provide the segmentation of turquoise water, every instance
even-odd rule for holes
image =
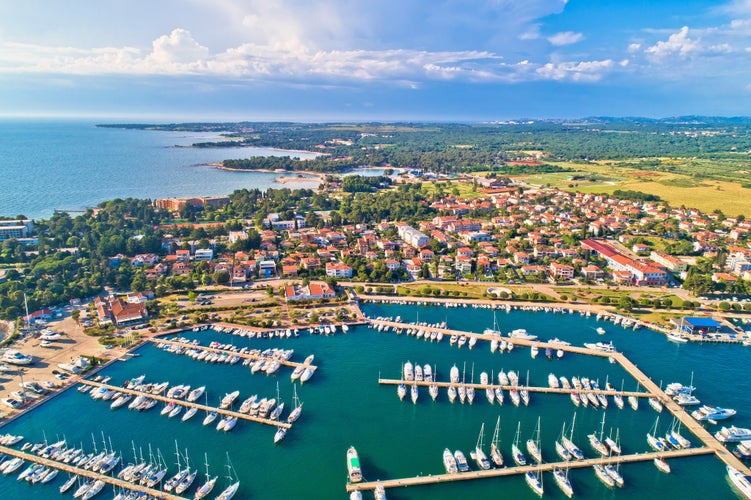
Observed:
[[[325,337],[302,335],[297,339],[249,340],[212,332],[187,333],[206,344],[212,340],[252,346],[294,348],[296,361],[314,352],[319,372],[297,392],[306,405],[302,416],[281,445],[273,446],[273,428],[241,421],[229,435],[202,426],[198,415],[186,423],[160,416],[156,408],[144,414],[110,407],[72,389],[4,428],[2,432],[21,433],[31,442],[63,435],[70,441],[91,447],[92,432],[100,446],[102,432],[111,438],[113,446],[131,460],[131,440],[147,454],[148,443],[174,463],[174,441],[188,451],[193,463],[200,463],[206,451],[213,472],[221,472],[227,450],[242,482],[238,498],[346,498],[345,451],[350,444],[358,448],[365,477],[370,480],[443,473],[441,454],[444,447],[468,452],[474,447],[481,424],[485,422],[485,443],[489,443],[497,416],[501,416],[501,446],[507,464],[518,421],[523,441],[531,437],[539,415],[542,420],[542,447],[545,460],[557,460],[553,446],[564,421],[570,424],[575,408],[567,396],[532,394],[530,407],[498,406],[491,406],[479,392],[473,405],[449,404],[444,390],[435,404],[423,388],[417,405],[399,401],[395,387],[377,385],[378,376],[398,378],[403,361],[435,364],[439,380],[447,380],[450,367],[467,365],[467,379],[474,362],[476,381],[480,371],[517,370],[534,385],[546,385],[547,374],[587,376],[633,389],[635,382],[618,366],[598,358],[568,355],[561,360],[531,359],[528,349],[516,348],[511,354],[492,354],[482,341],[471,351],[425,341],[357,326],[347,335]],[[694,370],[698,397],[707,403],[738,409],[734,424],[751,427],[751,382],[746,375],[746,367],[751,365],[751,350],[725,345],[676,345],[647,330],[632,331],[575,315],[560,315],[516,311],[497,315],[503,332],[522,327],[544,338],[560,337],[575,343],[603,339],[595,333],[596,326],[605,326],[608,338],[655,380],[688,382]],[[670,495],[688,498],[735,498],[720,462],[711,456],[670,461],[674,473],[664,476],[650,463],[624,465],[625,488],[610,491],[600,484],[591,469],[572,470],[571,476],[577,498],[663,498]],[[247,367],[210,365],[167,353],[148,345],[139,350],[141,356],[105,369],[116,384],[145,372],[150,380],[208,386],[209,403],[216,405],[223,394],[239,388],[241,400],[253,393],[273,397],[278,380],[283,400],[291,401],[290,369],[282,369],[278,376],[251,375]],[[520,476],[390,490],[389,499],[452,499],[463,496],[478,498],[536,498]],[[449,327],[480,331],[493,324],[492,312],[486,309],[366,305],[362,309],[370,316],[400,316],[405,320],[434,322],[447,321]],[[657,416],[643,400],[638,411],[617,409],[611,401],[606,413],[605,432],[618,428],[625,454],[648,450],[645,436]],[[0,477],[0,492],[3,498],[57,498],[62,476],[49,485],[21,485],[13,478]],[[599,430],[603,411],[578,407],[574,439],[588,456],[594,456],[585,435]],[[544,476],[545,498],[564,498],[548,473]],[[660,429],[664,432],[671,422],[667,412],[661,416]]]
[[[196,142],[214,140],[217,136],[204,133],[171,132],[99,128],[93,122],[0,120],[0,164],[2,168],[2,181],[0,185],[0,215],[13,216],[21,213],[31,218],[48,217],[56,210],[80,210],[117,197],[151,198],[214,195],[224,195],[241,188],[310,187],[310,183],[288,183],[283,185],[275,182],[276,173],[223,171],[204,164],[211,162],[254,156],[295,156],[303,158],[314,157],[311,153],[288,152],[262,148],[231,148],[211,149],[177,148],[172,146],[188,146]]]

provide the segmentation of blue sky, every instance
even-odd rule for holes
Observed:
[[[500,120],[525,117],[548,118],[593,116],[751,115],[751,0],[708,1],[692,0],[381,0],[372,3],[359,0],[96,0],[0,2],[0,116],[86,116],[162,120],[220,119],[235,120]]]

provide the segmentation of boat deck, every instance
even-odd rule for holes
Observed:
[[[262,359],[271,359],[271,358],[250,353],[242,353],[229,350],[216,348],[189,343],[175,341],[162,338],[149,338],[148,340],[155,344],[160,344],[183,347],[185,348],[205,351],[220,354],[225,354],[230,356],[234,355],[240,358],[255,361]],[[316,365],[300,363],[277,358],[273,358],[278,360],[282,366],[290,367],[294,369],[300,366],[304,366],[316,371],[318,367]]]
[[[144,392],[82,379],[78,383],[95,387],[102,387],[119,392],[136,396],[143,396],[163,402],[168,403],[172,403],[186,407],[192,408],[196,408],[207,412],[214,411],[221,415],[237,417],[239,419],[250,421],[262,424],[290,429],[291,424],[274,420],[251,416],[247,414],[229,410],[217,408],[193,402],[189,402],[184,400],[171,398],[165,396],[152,394]]]
[[[517,475],[522,475],[530,471],[537,472],[551,471],[556,468],[581,468],[599,464],[633,463],[652,460],[658,457],[665,459],[711,454],[715,451],[706,447],[660,452],[649,452],[603,458],[592,458],[579,461],[559,462],[554,462],[523,466],[517,466],[486,470],[472,471],[462,473],[430,475],[388,480],[346,484],[347,492],[358,490],[374,490],[379,484],[385,488],[391,488],[432,484],[447,482],[479,479]]]
[[[151,498],[155,498],[169,500],[181,500],[184,498],[163,491],[132,483],[113,477],[77,467],[28,453],[12,448],[0,445],[0,453],[19,458],[31,462],[54,468],[66,473],[73,474],[95,480],[100,480],[115,487],[129,490],[145,494]]]

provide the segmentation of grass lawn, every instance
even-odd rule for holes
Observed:
[[[538,174],[516,177],[532,184],[547,185],[573,191],[610,194],[617,190],[633,190],[656,195],[674,206],[683,206],[696,208],[708,213],[720,208],[727,215],[751,214],[751,189],[742,187],[740,183],[706,178],[695,178],[689,175],[658,171],[640,170],[625,166],[618,166],[602,162],[585,164],[581,163],[560,162],[554,164],[577,170],[574,172],[565,172]],[[597,179],[593,182],[586,180],[571,180],[574,175],[593,176]],[[700,168],[709,168],[706,164]],[[685,166],[689,170],[693,166]]]
[[[444,193],[449,194],[453,194],[455,188],[458,189],[459,194],[458,196],[462,198],[476,198],[485,196],[485,194],[481,192],[479,188],[475,191],[473,191],[473,183],[465,182],[451,181],[450,183],[446,182],[438,182],[437,184],[441,186]],[[424,194],[429,196],[435,193],[437,190],[436,184],[432,182],[423,182],[421,189]]]

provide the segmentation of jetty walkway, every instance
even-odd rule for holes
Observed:
[[[93,381],[82,379],[78,383],[95,387],[100,387],[126,394],[137,396],[144,396],[159,401],[167,403],[172,403],[186,407],[194,408],[208,412],[215,411],[219,414],[262,424],[290,429],[292,424],[283,422],[259,417],[255,417],[247,414],[225,409],[221,409],[179,399],[170,398],[165,396],[152,394],[151,393],[139,391]]]
[[[440,327],[416,325],[391,321],[372,319],[370,322],[371,326],[379,326],[388,327],[395,330],[401,330],[414,329],[432,332],[440,332],[447,336],[457,335],[469,338],[474,337],[478,340],[490,342],[494,339],[501,341],[511,342],[516,346],[536,346],[539,348],[544,348],[559,349],[565,352],[602,357],[609,357],[612,353],[600,350],[563,344],[558,342],[553,342],[541,340],[531,340],[505,336],[454,330]]]
[[[695,456],[710,454],[715,451],[709,448],[704,447],[700,448],[692,448],[663,452],[650,452],[600,458],[594,458],[577,461],[554,462],[523,466],[515,466],[496,469],[483,470],[449,474],[442,474],[356,483],[349,483],[346,487],[347,492],[358,490],[374,490],[379,484],[384,488],[392,488],[487,478],[520,475],[530,472],[544,472],[559,468],[581,468],[601,464],[631,463],[652,460],[659,457],[664,459]]]
[[[631,396],[640,397],[652,397],[652,394],[645,392],[635,392],[597,389],[555,388],[534,386],[516,385],[483,384],[479,383],[462,383],[442,382],[410,381],[395,379],[389,379],[379,378],[378,383],[382,385],[396,385],[403,384],[407,386],[415,385],[424,387],[428,387],[434,384],[439,387],[446,388],[453,386],[457,387],[461,385],[482,390],[489,388],[495,389],[500,388],[506,390],[514,389],[519,390],[527,390],[531,392],[556,394],[585,393],[608,395],[614,395],[619,394],[625,397]]]
[[[84,469],[67,464],[28,453],[12,448],[4,446],[0,446],[0,453],[59,470],[71,474],[96,480],[100,480],[115,487],[130,490],[144,494],[151,498],[170,500],[184,500],[183,497],[175,495],[156,489],[125,481],[118,478],[98,473],[90,470]]]
[[[589,392],[607,394],[633,395],[639,397],[654,397],[697,438],[705,445],[700,448],[691,448],[667,452],[627,455],[605,459],[605,463],[618,462],[622,463],[652,459],[659,456],[664,458],[690,456],[713,453],[726,464],[747,475],[751,475],[751,470],[733,454],[683,408],[679,405],[621,352],[586,348],[539,340],[530,340],[500,336],[492,334],[468,332],[432,326],[417,325],[384,320],[371,320],[371,326],[389,327],[394,331],[411,329],[432,332],[441,332],[445,336],[457,336],[474,337],[478,340],[490,341],[494,339],[510,341],[515,345],[545,347],[562,350],[566,352],[607,358],[623,367],[647,392],[622,393],[618,391],[587,390],[538,388],[519,386],[500,386],[504,388],[524,388],[532,392]],[[464,473],[410,478],[348,485],[347,491],[358,489],[373,489],[380,483],[384,488],[436,483],[442,482],[509,475],[539,470],[551,470],[555,467],[580,467],[599,463],[601,459],[597,459],[593,462],[569,462]],[[418,382],[379,378],[379,383],[393,385],[401,383],[429,386],[430,382]],[[497,385],[463,384],[481,389]],[[452,383],[436,382],[439,387],[449,387]]]
[[[751,474],[750,469],[734,455],[721,443],[699,422],[692,417],[684,408],[679,405],[645,374],[640,370],[622,353],[615,353],[612,358],[617,362],[627,371],[648,391],[656,397],[673,416],[680,420],[682,424],[709,448],[726,464],[742,472],[747,475]]]
[[[270,357],[264,356],[246,352],[245,353],[224,349],[215,348],[198,344],[194,344],[189,342],[183,342],[161,338],[149,338],[147,340],[155,344],[160,344],[204,351],[231,356],[237,356],[242,359],[252,360],[252,361],[273,359]],[[312,364],[308,365],[279,358],[272,358],[279,361],[280,365],[294,368],[301,366],[317,371],[317,366]]]

